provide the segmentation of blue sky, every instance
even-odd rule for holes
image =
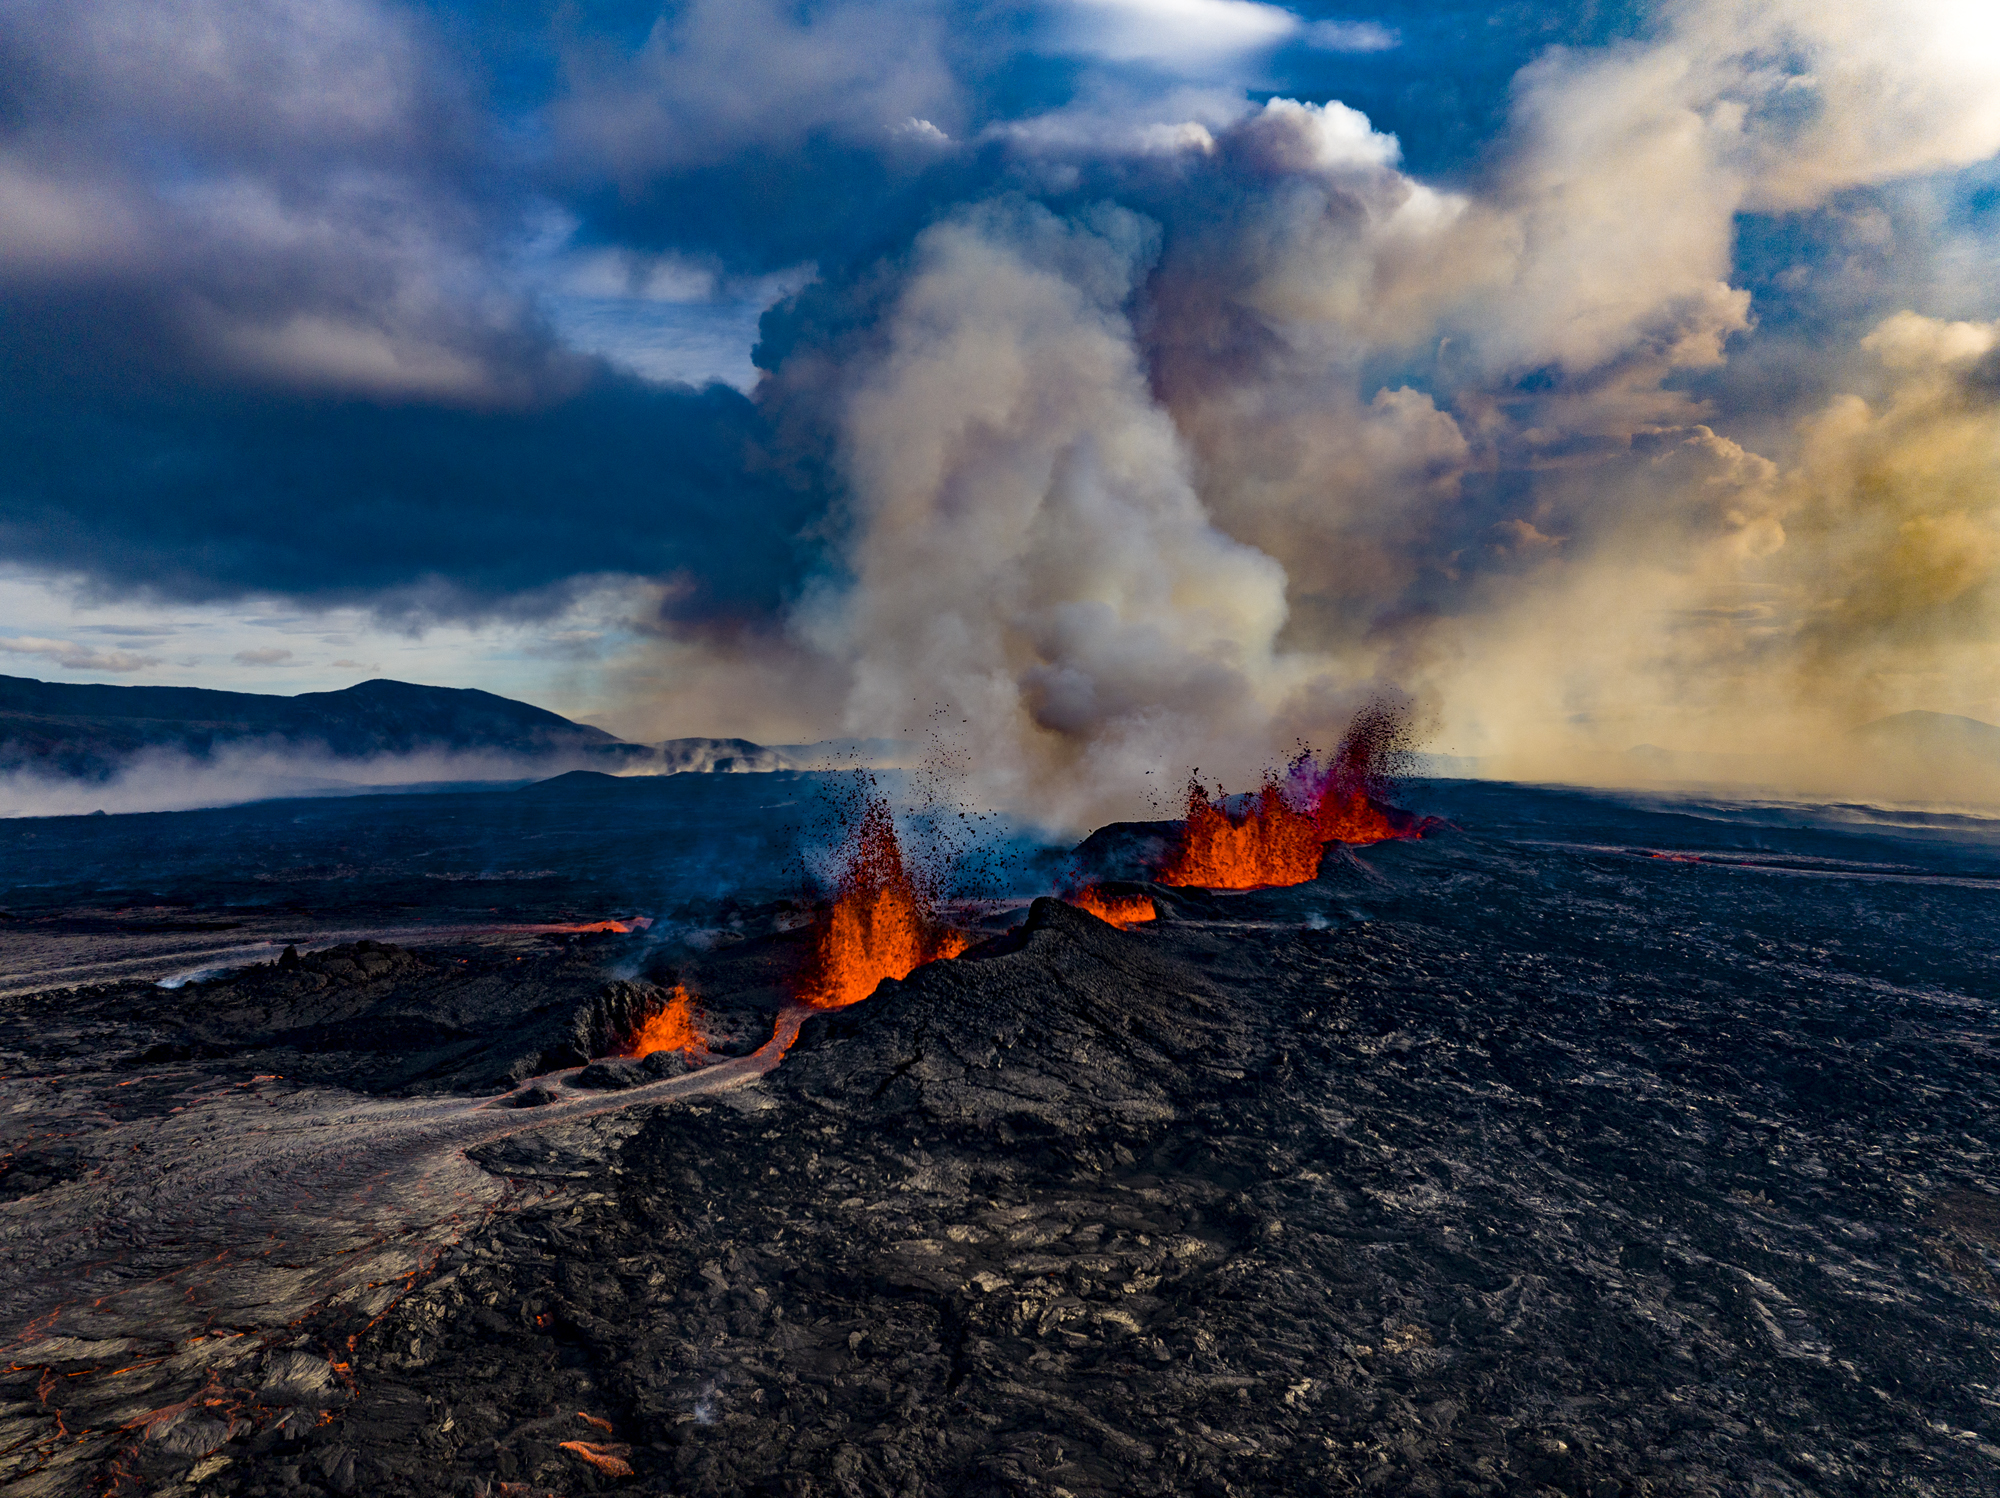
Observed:
[[[379,0],[27,0],[0,8],[0,671],[298,691],[383,673],[504,689],[633,733],[890,731],[910,702],[974,703],[1016,782],[1125,772],[1145,756],[1246,755],[1387,683],[1424,700],[1458,748],[1743,737],[1749,703],[1778,735],[1914,704],[1994,714],[1995,500],[1981,484],[2000,205],[2000,22],[1971,0],[1278,6],[1243,0],[412,5]]]

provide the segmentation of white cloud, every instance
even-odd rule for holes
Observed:
[[[1348,168],[1388,167],[1400,158],[1401,146],[1394,135],[1376,131],[1366,115],[1334,100],[1318,106],[1280,97],[1268,100],[1261,115],[1245,125],[1244,133],[1259,143],[1280,146],[1283,168],[1336,172]]]
[[[1226,60],[1277,45],[1301,30],[1298,18],[1280,7],[1247,0],[1070,0],[1072,15],[1070,42],[1075,48],[1113,61],[1161,63],[1181,67]]]
[[[264,667],[283,665],[293,661],[293,653],[290,649],[279,647],[263,647],[238,651],[232,657],[234,663],[241,666]]]
[[[1309,24],[1303,29],[1302,38],[1308,45],[1322,50],[1351,53],[1372,53],[1395,49],[1401,42],[1397,32],[1372,21],[1350,21],[1326,20]]]
[[[887,348],[874,366],[849,375],[844,426],[855,505],[854,591],[803,618],[801,626],[855,686],[846,707],[849,731],[893,732],[938,701],[950,702],[980,746],[977,791],[1005,801],[1037,788],[1040,813],[1070,820],[1127,795],[1156,757],[1214,767],[1266,720],[1274,638],[1285,617],[1283,572],[1272,559],[1215,529],[1196,494],[1173,424],[1151,395],[1124,301],[1151,254],[1152,226],[1123,210],[1101,210],[1087,227],[1065,224],[1040,208],[967,210],[919,237],[916,272],[887,321]]]
[[[951,137],[928,119],[912,117],[893,127],[891,134],[898,139],[915,142],[932,147],[947,147],[953,143]]]
[[[123,673],[133,672],[161,664],[160,658],[116,649],[107,651],[80,645],[70,641],[29,636],[0,638],[0,650],[19,655],[45,658],[66,670]]]
[[[635,56],[615,58],[599,55],[575,57],[578,88],[553,115],[563,145],[594,170],[609,168],[619,180],[637,180],[645,173],[735,157],[750,147],[785,148],[817,135],[878,144],[885,133],[910,120],[932,121],[949,134],[961,113],[958,85],[942,55],[945,23],[934,7],[905,0],[861,0],[799,8],[776,0],[690,0],[665,14]]]

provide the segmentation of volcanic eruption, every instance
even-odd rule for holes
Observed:
[[[909,872],[888,801],[872,785],[863,789],[838,854],[832,899],[815,920],[813,952],[799,981],[798,998],[811,1008],[837,1009],[866,999],[885,978],[902,979],[923,963],[959,955],[971,944],[964,935],[945,926],[935,914],[936,891]]]
[[[693,1021],[692,997],[682,984],[676,982],[665,1005],[641,1021],[623,1054],[641,1059],[661,1051],[678,1051],[690,1059],[705,1050],[704,1042]]]
[[[1373,704],[1358,713],[1333,754],[1322,763],[1304,746],[1281,775],[1272,772],[1247,806],[1231,808],[1231,798],[1219,792],[1212,797],[1195,774],[1189,778],[1185,816],[1177,839],[1155,876],[1164,885],[1232,890],[1293,886],[1315,878],[1327,844],[1365,845],[1396,838],[1421,837],[1428,824],[1387,804],[1390,771],[1407,733],[1401,716],[1385,704]]]
[[[1088,884],[1062,897],[1068,903],[1122,929],[1157,919],[1157,909],[1152,900],[1145,895],[1112,893],[1095,884]]]

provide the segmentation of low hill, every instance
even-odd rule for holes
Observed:
[[[559,777],[565,791],[620,776],[769,772],[896,763],[903,747],[891,740],[842,740],[773,747],[738,738],[689,737],[637,744],[536,706],[483,691],[376,679],[346,689],[289,696],[184,687],[57,683],[0,675],[0,816],[64,814],[104,806],[125,812],[225,805],[280,796],[346,794],[401,785]]]
[[[605,732],[534,706],[476,689],[433,687],[378,678],[338,691],[281,696],[199,688],[55,683],[0,675],[0,770],[31,768],[75,778],[102,779],[145,749],[173,750],[203,760],[225,745],[255,742],[307,750],[341,760],[433,752],[486,752],[538,759],[579,757],[619,764],[648,752]]]
[[[2000,765],[2000,727],[1969,717],[1915,709],[1876,720],[1851,731],[1847,738],[1869,749],[1880,752],[1953,756]]]

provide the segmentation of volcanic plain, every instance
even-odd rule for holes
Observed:
[[[1151,899],[1157,918],[1121,930],[1057,900],[993,897],[959,912],[973,945],[837,1012],[792,1002],[811,917],[786,862],[808,777],[681,777],[632,790],[575,781],[562,790],[9,824],[1,1025],[0,1491],[12,1494],[1403,1494],[1963,1494],[2000,1492],[1999,839],[1981,820],[1431,782],[1404,788],[1425,836],[1330,851],[1310,883],[1227,895],[1147,883],[1161,828],[1107,828],[1078,855],[1109,892]],[[620,1060],[630,1030],[681,986],[702,1043]]]

